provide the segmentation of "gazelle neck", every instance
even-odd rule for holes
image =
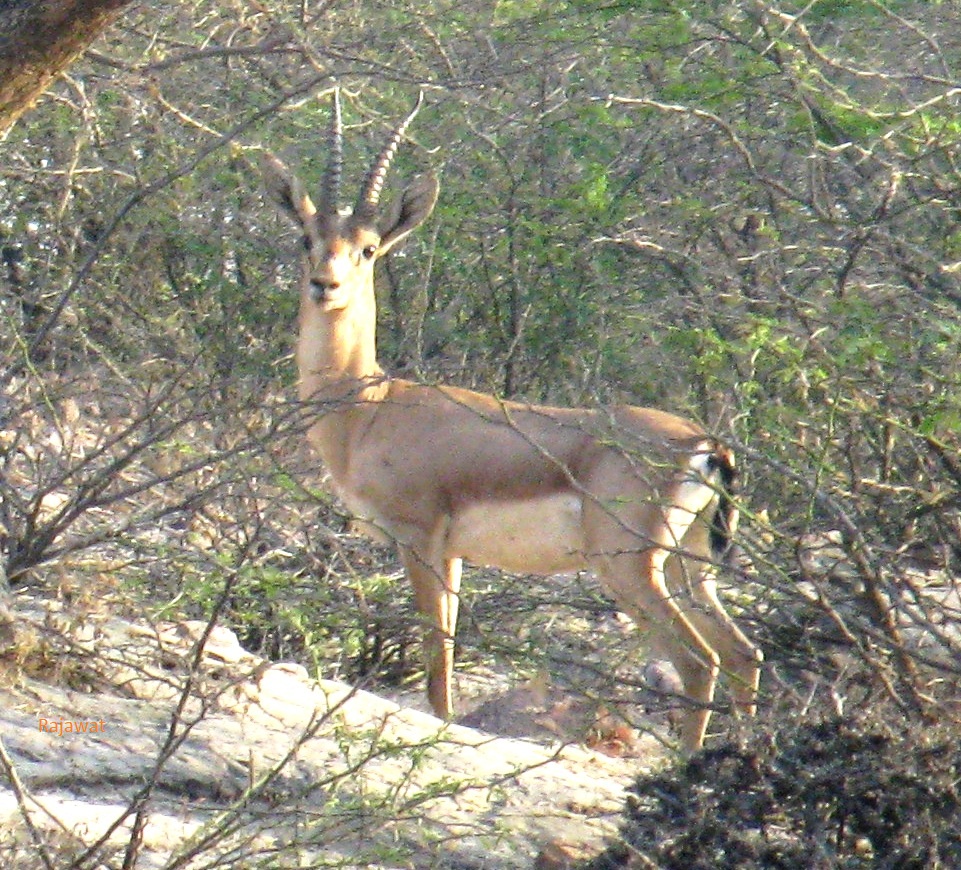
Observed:
[[[323,402],[353,402],[374,400],[385,375],[376,358],[376,316],[372,286],[369,293],[370,303],[358,299],[347,309],[326,311],[306,294],[302,296],[299,320],[300,331],[297,347],[297,359],[299,374],[299,393],[302,401]]]

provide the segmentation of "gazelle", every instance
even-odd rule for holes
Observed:
[[[728,494],[736,476],[732,453],[692,422],[655,409],[632,407],[565,409],[525,404],[451,386],[430,386],[388,376],[376,362],[374,265],[432,213],[439,187],[432,175],[415,179],[386,211],[379,202],[389,165],[421,102],[394,131],[371,167],[352,210],[341,211],[342,130],[339,100],[335,93],[329,139],[329,162],[316,207],[300,182],[276,157],[265,156],[263,166],[268,193],[304,234],[297,358],[300,399],[317,412],[307,433],[346,505],[367,527],[396,542],[420,612],[428,625],[425,641],[428,699],[439,718],[452,716],[451,684],[462,560],[518,572],[549,574],[585,568],[593,571],[608,594],[650,637],[653,646],[675,663],[689,699],[681,720],[682,747],[690,751],[702,746],[720,670],[730,676],[736,709],[754,714],[762,656],[721,606],[709,565],[723,553],[736,526],[737,511]]]

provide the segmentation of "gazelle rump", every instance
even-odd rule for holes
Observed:
[[[723,610],[709,565],[722,555],[736,526],[737,512],[728,494],[735,475],[733,454],[691,421],[654,409],[633,407],[569,409],[524,404],[457,387],[426,385],[385,375],[376,359],[375,263],[430,215],[439,190],[432,175],[415,179],[386,211],[379,196],[392,158],[418,108],[395,129],[367,175],[353,210],[339,210],[342,159],[340,105],[335,93],[329,142],[329,164],[316,207],[300,182],[276,157],[263,158],[267,192],[304,233],[297,352],[300,397],[315,414],[308,435],[348,508],[374,533],[396,541],[426,629],[427,692],[432,707],[439,717],[452,716],[451,684],[462,560],[518,572],[547,574],[589,568],[612,598],[649,636],[652,645],[675,664],[689,698],[681,722],[681,744],[690,751],[702,745],[720,671],[730,676],[735,707],[751,715],[755,707],[762,655]]]

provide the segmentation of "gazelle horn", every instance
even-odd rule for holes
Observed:
[[[334,89],[330,128],[328,134],[328,144],[329,152],[328,165],[323,179],[322,196],[322,212],[327,213],[336,213],[338,209],[338,204],[343,164],[343,144],[342,137],[343,133],[339,87]]]
[[[390,164],[394,157],[404,134],[407,128],[417,114],[422,104],[424,97],[421,91],[414,107],[407,117],[396,127],[382,150],[366,175],[354,212],[356,216],[366,219],[370,219],[376,216],[379,200]]]

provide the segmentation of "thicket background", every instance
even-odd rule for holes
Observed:
[[[338,83],[345,102],[346,166],[357,180],[386,132],[423,88],[427,102],[394,166],[394,180],[430,168],[442,178],[436,214],[380,272],[382,363],[391,371],[541,402],[651,404],[695,417],[737,446],[743,471],[745,523],[732,606],[769,660],[762,709],[879,705],[952,716],[958,658],[956,581],[960,559],[961,129],[961,12],[955,3],[864,0],[633,2],[297,2],[204,0],[136,6],[85,55],[0,145],[0,562],[11,586],[34,585],[74,600],[112,598],[135,612],[202,615],[230,577],[229,620],[251,647],[273,657],[297,657],[327,676],[416,677],[415,621],[391,554],[351,541],[302,440],[303,419],[293,401],[296,237],[262,198],[256,152],[269,147],[315,183],[323,169],[329,90]],[[560,602],[549,582],[527,585],[479,572],[465,582],[465,659],[496,655],[520,668],[537,669],[547,603],[575,614],[606,609],[590,588]]]

